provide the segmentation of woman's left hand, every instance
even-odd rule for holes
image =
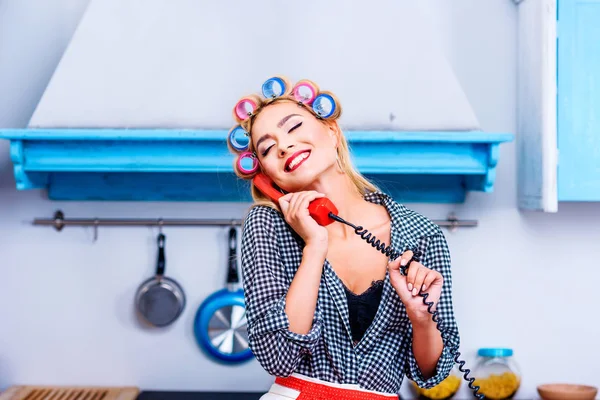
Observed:
[[[402,276],[400,267],[402,262],[404,266],[409,262],[413,255],[412,251],[406,251],[402,255],[392,262],[388,264],[391,284],[395,289],[406,308],[408,316],[413,324],[425,322],[431,320],[432,316],[427,310],[429,308],[423,302],[423,297],[419,295],[419,291],[428,293],[427,302],[435,302],[432,311],[434,311],[440,298],[443,284],[443,276],[438,272],[428,268],[416,261],[411,262],[406,276]]]

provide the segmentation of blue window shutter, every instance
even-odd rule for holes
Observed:
[[[600,201],[600,0],[560,0],[559,5],[560,33],[558,48],[558,143],[560,151],[558,170],[558,201]]]

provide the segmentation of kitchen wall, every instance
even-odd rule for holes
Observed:
[[[12,384],[58,384],[137,385],[145,389],[170,390],[266,390],[272,381],[255,361],[236,367],[220,366],[208,360],[196,347],[191,329],[196,308],[205,297],[222,286],[225,277],[226,229],[217,228],[169,228],[164,231],[167,236],[167,274],[181,282],[189,298],[185,312],[176,324],[164,330],[145,329],[135,318],[132,301],[137,286],[154,272],[156,230],[143,228],[101,228],[96,243],[91,228],[67,228],[59,233],[50,228],[34,227],[29,224],[34,217],[50,217],[56,209],[62,209],[68,217],[240,217],[248,204],[210,203],[125,203],[49,202],[40,191],[16,192],[7,142],[0,142],[0,248],[4,263],[0,305],[0,390]],[[452,254],[456,315],[462,335],[462,353],[472,366],[477,348],[485,346],[511,346],[525,378],[518,398],[533,398],[536,384],[555,381],[600,384],[596,368],[598,352],[594,338],[600,334],[600,327],[593,317],[600,296],[592,294],[599,279],[600,204],[560,204],[558,214],[520,212],[516,207],[516,143],[502,145],[494,194],[471,193],[463,205],[407,204],[431,218],[443,218],[452,210],[465,219],[478,219],[479,226],[446,233]],[[423,0],[443,39],[444,50],[474,108],[484,130],[494,132],[516,132],[516,35],[517,7],[510,0]],[[8,0],[0,3],[0,127],[25,127],[86,5],[89,0],[56,0],[52,3],[33,0]]]

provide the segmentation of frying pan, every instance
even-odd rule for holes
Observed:
[[[207,354],[216,360],[229,364],[237,364],[251,359],[253,355],[248,343],[247,321],[245,315],[245,306],[243,289],[240,287],[237,264],[237,231],[235,227],[231,227],[229,231],[229,253],[227,277],[227,287],[212,294],[203,301],[196,314],[194,324],[194,332],[197,343]]]
[[[164,327],[174,322],[181,314],[185,306],[186,300],[184,292],[181,286],[173,279],[164,276],[166,263],[165,252],[165,244],[166,238],[164,234],[160,233],[157,238],[158,250],[158,255],[156,272],[155,276],[148,279],[141,284],[136,292],[135,303],[138,314],[148,323],[157,327]]]

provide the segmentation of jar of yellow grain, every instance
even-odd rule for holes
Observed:
[[[519,368],[513,357],[513,350],[508,348],[482,348],[478,350],[478,358],[472,371],[468,376],[476,379],[473,384],[480,387],[478,393],[484,394],[486,399],[493,400],[500,400],[511,399],[519,389],[521,381],[521,376]]]
[[[456,364],[447,378],[434,387],[427,389],[421,388],[414,382],[412,382],[412,386],[420,400],[447,400],[452,398],[459,390],[461,383],[461,376]]]

